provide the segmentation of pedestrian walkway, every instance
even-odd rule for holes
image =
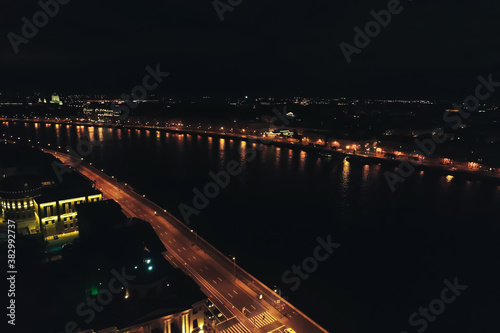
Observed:
[[[242,323],[238,322],[238,323],[231,326],[225,329],[221,330],[218,331],[221,333],[251,333]]]
[[[273,317],[270,313],[266,311],[267,312],[261,313],[250,318],[248,319],[258,328],[260,328],[268,325],[271,324],[277,320],[277,319]]]

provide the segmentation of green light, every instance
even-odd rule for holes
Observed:
[[[153,266],[148,266],[148,270],[151,271],[153,268]]]

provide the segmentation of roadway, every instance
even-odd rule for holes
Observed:
[[[234,263],[231,259],[219,252],[185,225],[162,208],[132,190],[128,185],[118,182],[101,171],[82,161],[76,161],[70,155],[51,150],[43,149],[62,161],[65,165],[73,165],[73,168],[96,183],[97,188],[103,192],[104,199],[113,199],[120,204],[125,214],[129,217],[136,217],[149,222],[167,249],[164,256],[173,266],[179,268],[193,279],[222,313],[225,319],[217,324],[216,328],[219,332],[226,333],[272,332],[277,333],[291,327],[298,333],[305,333],[328,332],[312,320],[259,281]]]

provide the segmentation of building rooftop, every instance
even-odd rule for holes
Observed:
[[[0,197],[3,198],[15,199],[28,197],[32,197],[40,195],[42,191],[42,181],[40,176],[36,175],[16,175],[0,179]]]
[[[52,186],[43,187],[42,195],[35,200],[39,203],[49,202],[71,198],[75,198],[90,195],[96,195],[101,193],[100,191],[93,187],[93,182],[76,171],[67,172],[62,175],[62,181],[54,180]]]

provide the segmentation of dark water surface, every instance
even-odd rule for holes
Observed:
[[[447,177],[429,171],[413,175],[392,194],[385,181],[384,172],[393,168],[389,166],[321,157],[314,153],[263,145],[252,162],[239,152],[239,148],[250,148],[251,144],[243,141],[142,130],[39,124],[18,122],[0,125],[0,135],[20,137],[46,144],[76,147],[86,131],[99,143],[86,160],[134,187],[182,220],[178,205],[183,202],[192,206],[193,188],[202,189],[210,181],[209,172],[222,170],[233,159],[242,165],[242,174],[231,178],[229,185],[196,216],[192,215],[190,226],[222,252],[235,257],[237,263],[271,287],[277,285],[296,306],[332,332],[415,332],[424,328],[423,319],[413,326],[408,323],[409,316],[441,296],[444,278],[468,286],[456,299],[442,309],[439,301],[432,302],[436,316],[430,312],[426,332],[498,332],[497,316],[500,309],[499,265],[500,243],[500,188],[491,182]],[[313,254],[319,237],[326,238],[342,245],[325,261],[294,291],[281,279],[284,272]]]

